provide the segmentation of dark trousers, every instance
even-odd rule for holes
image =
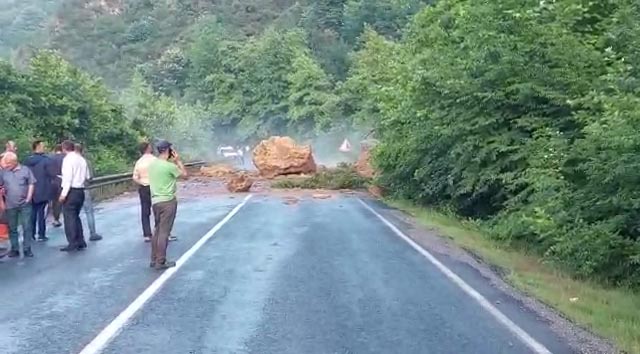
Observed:
[[[23,234],[23,250],[31,250],[31,243],[33,235],[33,231],[31,227],[31,218],[32,208],[31,204],[26,204],[22,206],[5,210],[9,226],[9,234],[12,251],[19,251],[20,247],[19,240],[19,227],[22,226]]]
[[[176,215],[177,209],[177,200],[175,199],[171,201],[157,203],[153,205],[153,211],[155,222],[155,231],[152,238],[151,263],[162,264],[166,262],[166,254],[168,242],[168,239],[172,229]]]
[[[80,212],[83,206],[85,197],[84,189],[80,189],[72,188],[69,192],[63,205],[64,226],[65,234],[70,248],[86,246],[86,244],[83,233],[83,229],[80,217]]]
[[[59,201],[59,199],[61,192],[61,188],[58,184],[54,183],[53,185],[52,183],[51,189],[53,192],[51,207],[53,218],[55,222],[59,222],[60,221],[60,217],[62,210],[62,205]]]
[[[152,237],[152,232],[150,223],[151,211],[152,207],[150,186],[139,186],[138,190],[139,194],[141,209],[141,221],[143,232],[143,237]]]
[[[55,222],[59,222],[60,220],[60,216],[62,212],[62,204],[57,200],[55,200],[51,202],[52,206],[52,214]]]
[[[46,218],[45,211],[48,201],[42,201],[44,202],[33,203],[32,205],[31,224],[31,228],[34,234],[38,233],[37,234],[40,238],[44,238],[46,235]]]

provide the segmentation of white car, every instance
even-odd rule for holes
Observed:
[[[232,147],[228,146],[224,147],[221,147],[219,150],[219,155],[220,155],[226,158],[233,158],[238,157],[238,153],[237,150]]]

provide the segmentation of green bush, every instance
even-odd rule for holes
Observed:
[[[518,1],[482,2],[443,0],[419,13],[399,43],[394,43],[374,34],[369,34],[355,63],[345,87],[357,89],[356,114],[373,115],[380,143],[375,152],[375,162],[381,173],[380,181],[386,189],[424,204],[449,208],[463,216],[482,220],[493,229],[494,237],[514,246],[533,250],[576,275],[618,284],[640,286],[640,227],[640,153],[640,111],[637,43],[639,6],[631,1],[605,1],[586,4],[581,1],[552,2]]]
[[[275,181],[272,185],[273,188],[286,189],[327,189],[332,190],[353,189],[353,190],[365,188],[369,180],[361,176],[357,173],[352,165],[342,163],[335,168],[321,170],[312,176],[306,177],[294,176]]]

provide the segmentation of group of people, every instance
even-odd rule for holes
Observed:
[[[32,143],[32,153],[20,164],[18,157],[17,145],[12,141],[7,142],[5,151],[0,158],[0,187],[2,191],[0,205],[8,225],[11,248],[8,257],[20,257],[19,227],[22,227],[22,251],[24,257],[33,257],[32,241],[48,241],[46,230],[46,219],[50,211],[54,215],[53,227],[61,227],[60,214],[64,216],[64,229],[69,245],[61,250],[70,251],[86,248],[79,214],[84,207],[86,213],[90,234],[89,240],[98,241],[103,238],[96,231],[93,205],[90,194],[84,188],[87,181],[91,179],[92,174],[90,166],[83,156],[84,150],[82,145],[68,141],[56,146],[51,154],[46,154],[46,147],[43,141],[37,140]]]
[[[8,224],[11,248],[8,257],[20,257],[20,246],[19,229],[22,228],[22,251],[24,257],[33,257],[32,241],[47,241],[46,220],[49,213],[53,214],[53,227],[63,226],[59,215],[63,215],[64,229],[68,245],[59,249],[64,252],[72,252],[84,250],[87,246],[79,213],[84,209],[90,234],[89,241],[98,241],[103,238],[96,231],[93,204],[87,185],[94,175],[90,163],[85,159],[83,146],[70,141],[65,141],[56,147],[52,153],[47,154],[45,142],[38,140],[32,143],[32,153],[20,164],[15,142],[11,141],[7,142],[5,152],[0,155],[0,210],[4,215]],[[169,142],[163,141],[156,144],[157,156],[153,154],[153,146],[148,143],[143,143],[140,150],[142,155],[135,165],[132,178],[138,185],[141,209],[141,220],[144,240],[151,243],[151,268],[164,269],[175,266],[175,262],[167,261],[166,254],[168,242],[176,239],[171,233],[177,210],[176,192],[178,179],[187,175],[186,170],[177,153]],[[151,215],[153,215],[155,231],[151,229]]]

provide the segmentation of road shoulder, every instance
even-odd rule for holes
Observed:
[[[554,335],[569,346],[577,353],[614,353],[619,352],[610,342],[571,322],[551,307],[527,294],[523,293],[527,288],[517,283],[512,281],[511,272],[486,262],[476,254],[460,247],[455,238],[447,234],[446,228],[431,224],[426,225],[419,217],[413,217],[402,211],[388,206],[381,202],[370,199],[364,199],[367,205],[371,206],[375,211],[392,223],[406,235],[457,274],[461,278],[494,304],[501,311],[529,333],[537,337],[544,336],[544,332],[550,328]],[[520,290],[515,289],[515,284]]]

